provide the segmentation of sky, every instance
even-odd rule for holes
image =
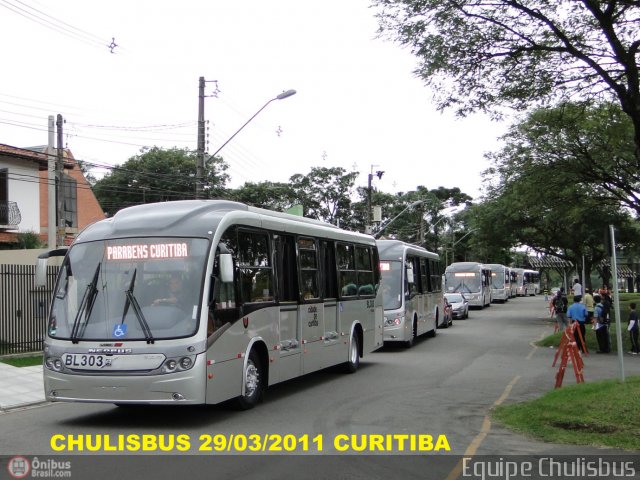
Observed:
[[[427,188],[456,187],[477,199],[481,189],[481,172],[489,166],[483,153],[497,150],[506,126],[479,115],[457,120],[452,112],[437,113],[430,90],[412,74],[418,61],[403,47],[376,37],[377,22],[367,0],[327,0],[320,2],[293,0],[209,0],[155,1],[0,0],[0,42],[4,67],[0,90],[0,143],[23,147],[47,144],[47,115],[64,115],[65,144],[78,159],[102,165],[121,165],[145,146],[197,149],[198,81],[201,76],[207,80],[204,112],[207,123],[207,151],[212,154],[248,120],[280,92],[294,88],[295,96],[271,102],[218,153],[229,165],[230,187],[267,180],[285,182],[296,173],[308,174],[312,167],[340,167],[361,172],[357,184],[366,187],[369,172],[384,171],[382,178],[373,177],[373,187],[388,193],[413,191],[419,184]],[[109,170],[98,169],[94,173],[100,176]]]

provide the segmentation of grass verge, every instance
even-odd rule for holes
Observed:
[[[512,430],[549,442],[581,445],[602,446],[631,450],[640,450],[640,415],[638,415],[638,399],[640,395],[640,377],[629,377],[624,384],[616,380],[611,380],[567,386],[550,392],[538,399],[524,403],[500,406],[493,411],[492,417]]]
[[[42,365],[43,361],[43,355],[33,355],[35,356],[20,357],[16,357],[0,358],[0,362],[8,364],[17,367],[25,367],[38,365]]]

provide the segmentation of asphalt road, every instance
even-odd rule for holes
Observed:
[[[492,406],[536,398],[553,388],[556,369],[551,366],[555,350],[535,347],[532,343],[553,331],[545,300],[541,296],[514,299],[482,310],[472,310],[468,320],[454,320],[453,327],[438,330],[436,338],[420,338],[412,348],[386,347],[365,357],[356,374],[349,375],[332,368],[268,389],[264,403],[252,410],[240,412],[227,405],[208,407],[162,407],[120,408],[109,405],[77,404],[49,404],[0,414],[0,455],[67,455],[68,451],[57,452],[52,449],[54,435],[81,437],[107,435],[114,439],[121,435],[164,434],[166,439],[182,437],[186,452],[174,447],[160,457],[119,451],[117,463],[112,456],[97,459],[96,455],[111,454],[103,445],[88,458],[77,459],[96,479],[99,472],[116,472],[124,478],[176,478],[177,472],[217,471],[211,478],[273,478],[290,469],[296,472],[295,478],[455,478],[456,455],[492,455],[597,454],[618,452],[596,448],[548,444],[531,440],[492,423],[488,415]],[[585,381],[617,376],[616,356],[591,355],[585,359]],[[277,447],[279,435],[291,435],[287,446],[296,448],[292,454],[255,455],[247,447],[257,440]],[[372,455],[356,451],[362,439],[383,438],[382,447]],[[625,357],[627,375],[640,375],[640,358]],[[440,447],[436,450],[417,452],[410,438],[422,443],[423,448]],[[565,384],[576,383],[570,368],[565,375]],[[231,442],[229,451],[217,452],[218,446]],[[432,435],[432,445],[424,435]]]

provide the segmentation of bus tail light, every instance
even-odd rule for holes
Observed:
[[[385,317],[385,326],[387,326],[392,327],[401,325],[402,321],[403,321],[403,317]]]

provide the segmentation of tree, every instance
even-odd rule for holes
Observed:
[[[640,92],[638,59],[640,44],[638,29],[639,3],[632,0],[373,0],[379,7],[380,32],[409,47],[420,62],[415,72],[425,83],[434,89],[439,109],[454,108],[460,116],[477,110],[497,114],[506,106],[522,109],[544,102],[573,99],[615,99],[633,126],[635,164],[640,166]]]
[[[496,164],[484,173],[488,186],[482,203],[475,207],[473,223],[479,230],[474,239],[494,248],[503,248],[507,246],[527,246],[540,253],[552,255],[571,261],[575,265],[581,265],[584,255],[587,272],[604,258],[603,239],[606,226],[612,224],[619,226],[620,242],[633,243],[635,235],[631,217],[627,210],[621,210],[617,199],[605,195],[599,182],[582,173],[579,162],[571,157],[565,160],[571,150],[577,155],[584,155],[593,149],[592,143],[605,144],[607,138],[617,138],[608,131],[607,122],[598,124],[588,115],[584,119],[585,125],[577,124],[575,137],[559,124],[549,125],[540,119],[558,119],[546,109],[532,113],[528,119],[513,127],[505,137],[505,146],[499,151],[487,156]],[[576,116],[571,121],[582,122]],[[600,131],[603,138],[597,138]]]
[[[380,228],[384,228],[383,232],[385,237],[396,238],[411,243],[420,245],[432,251],[437,251],[441,245],[440,238],[444,229],[447,218],[442,213],[445,208],[470,203],[472,198],[456,187],[452,188],[439,187],[429,190],[425,187],[420,185],[414,191],[406,192],[399,192],[395,195],[385,194],[374,192],[374,204],[384,205],[383,212],[383,219]],[[389,223],[392,219],[394,223]]]
[[[313,167],[308,175],[296,174],[289,178],[297,201],[303,206],[305,216],[325,221],[334,224],[338,224],[344,228],[349,228],[351,222],[352,202],[351,198],[358,172],[348,172],[342,167]]]
[[[120,209],[129,206],[143,203],[190,199],[195,199],[196,163],[196,154],[186,149],[163,149],[156,147],[150,148],[144,147],[140,154],[130,158],[121,166],[114,167],[111,173],[95,183],[93,190],[105,213],[111,215]],[[225,192],[225,186],[228,179],[227,166],[221,158],[216,157],[209,160],[205,166],[203,197],[212,198],[222,196]]]
[[[567,180],[584,184],[584,191],[601,203],[630,208],[640,214],[640,175],[633,161],[632,124],[617,105],[609,103],[592,106],[574,103],[565,103],[553,108],[542,108],[532,112],[525,120],[512,126],[502,139],[505,145],[500,151],[486,155],[496,166],[494,172],[504,179],[526,173],[529,168],[539,168],[554,167],[548,171],[556,172],[560,170],[568,175],[549,174],[544,183],[546,189],[560,189]]]
[[[247,182],[242,186],[236,189],[228,191],[231,199],[251,205],[276,211],[284,211],[292,206],[296,203],[296,198],[295,193],[291,185],[287,183],[266,181],[257,183]]]

